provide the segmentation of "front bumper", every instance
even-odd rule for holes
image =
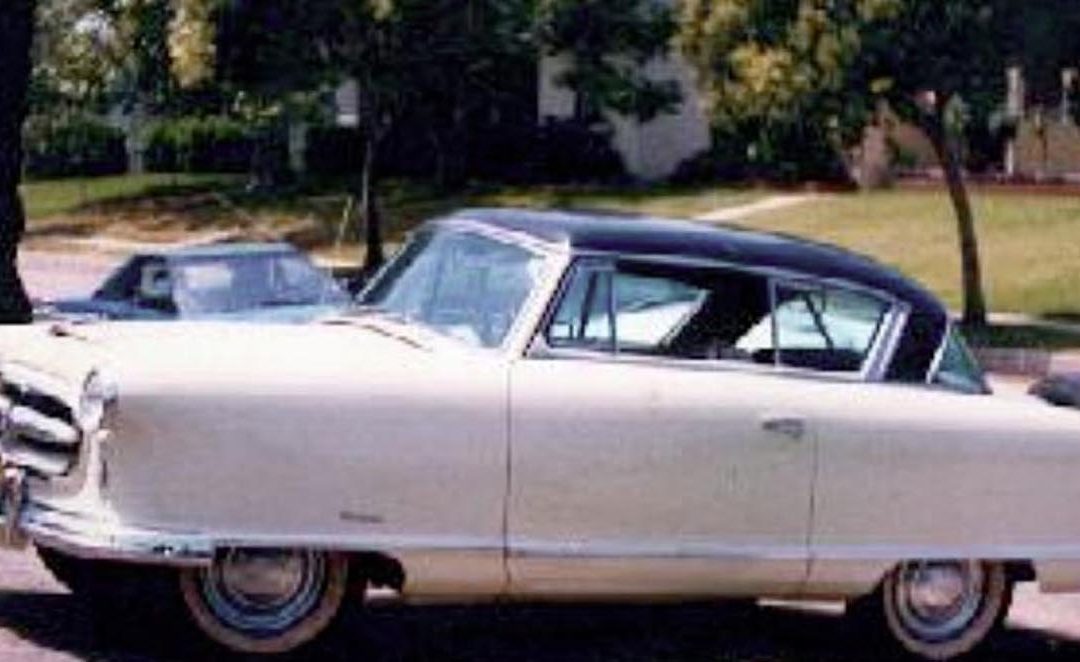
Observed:
[[[79,558],[182,567],[204,567],[210,565],[214,555],[214,547],[210,540],[195,533],[163,531],[129,526],[104,516],[101,508],[71,500],[58,504],[35,501],[27,496],[25,469],[9,467],[4,470],[0,488],[0,544],[12,548],[21,548],[31,543],[60,551]]]

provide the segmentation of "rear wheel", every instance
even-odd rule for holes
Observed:
[[[917,561],[900,564],[885,580],[878,596],[888,631],[906,651],[929,660],[948,660],[973,652],[1003,621],[1011,604],[1012,586],[1004,564],[995,562],[969,561]]]
[[[331,624],[341,607],[348,583],[348,559],[343,555],[307,550],[274,550],[230,549],[218,554],[210,568],[183,570],[180,581],[184,601],[196,624],[214,641],[234,651],[246,653],[281,653],[293,650],[313,640]]]

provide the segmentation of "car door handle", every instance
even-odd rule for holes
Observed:
[[[763,430],[770,433],[786,437],[798,441],[803,439],[806,433],[806,424],[804,419],[794,416],[784,416],[764,415],[761,420],[761,426]]]

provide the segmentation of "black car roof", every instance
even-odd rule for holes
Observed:
[[[567,244],[575,250],[605,252],[627,255],[682,256],[716,260],[732,264],[789,270],[820,278],[845,280],[886,292],[920,309],[944,313],[942,306],[935,296],[913,281],[870,258],[833,246],[788,236],[691,221],[603,212],[547,211],[512,209],[467,209],[450,216],[447,220],[467,220],[525,234],[546,242]]]

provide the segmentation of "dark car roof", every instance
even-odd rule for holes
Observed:
[[[887,292],[920,308],[941,309],[939,301],[921,286],[893,270],[871,259],[837,247],[788,236],[682,220],[599,212],[540,211],[509,209],[470,209],[454,214],[450,219],[466,219],[529,235],[547,242],[565,242],[576,250],[607,252],[629,255],[687,256],[721,261],[733,264],[790,270],[822,278],[846,280]]]
[[[466,220],[528,235],[545,242],[567,244],[575,250],[606,252],[624,255],[685,256],[715,260],[731,264],[789,270],[818,278],[844,280],[885,292],[911,305],[912,311],[907,330],[894,360],[894,373],[910,380],[924,379],[948,320],[947,311],[935,296],[910,279],[870,258],[833,246],[788,236],[682,220],[605,212],[524,210],[520,209],[466,209],[439,220],[452,221]]]

